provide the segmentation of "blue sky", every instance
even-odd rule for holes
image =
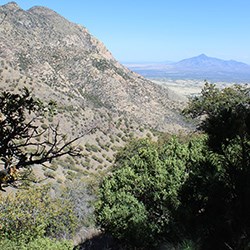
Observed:
[[[112,53],[117,60],[124,62],[145,62],[176,61],[204,53],[209,56],[221,58],[227,60],[232,59],[244,62],[250,64],[250,0],[139,0],[37,0],[16,0],[17,4],[22,8],[26,10],[31,7],[36,5],[49,7],[73,22],[81,24],[87,28],[91,34],[101,40]],[[0,1],[1,5],[10,1]]]

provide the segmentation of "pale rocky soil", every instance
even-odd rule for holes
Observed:
[[[179,97],[184,99],[180,99],[180,100],[187,101],[189,97],[195,96],[200,94],[202,89],[204,85],[204,81],[194,80],[185,80],[181,79],[177,80],[166,79],[162,78],[163,79],[152,79],[152,83],[153,82],[160,85],[165,87],[171,90],[176,94],[175,96],[179,95]],[[222,88],[235,84],[237,83],[217,82],[215,83],[217,87]]]
[[[168,88],[181,96],[187,100],[188,97],[190,96],[199,94],[201,91],[201,89],[204,84],[193,80],[167,80],[161,79],[163,80],[151,80],[154,82],[160,85],[162,85]]]

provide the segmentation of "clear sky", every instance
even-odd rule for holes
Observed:
[[[124,62],[147,62],[176,61],[204,53],[209,56],[221,58],[227,60],[232,59],[244,62],[250,64],[250,0],[16,0],[16,3],[22,8],[26,10],[36,5],[49,7],[71,21],[85,26],[90,32],[93,35],[103,42],[117,60]],[[0,0],[0,5],[7,3],[7,1]]]

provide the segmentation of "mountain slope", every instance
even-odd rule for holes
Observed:
[[[53,11],[43,7],[34,7],[26,11],[19,8],[14,2],[1,7],[0,12],[2,18],[6,15],[3,22],[0,27],[0,49],[1,60],[8,62],[14,67],[18,68],[21,74],[37,81],[44,90],[35,93],[44,96],[51,95],[52,99],[56,95],[71,95],[71,98],[79,100],[87,105],[87,103],[103,107],[116,112],[124,112],[141,122],[154,126],[159,126],[164,129],[165,118],[174,114],[169,108],[172,104],[168,91],[158,86],[130,71],[118,63],[112,56],[102,43],[89,34],[84,27],[71,23]]]
[[[134,73],[117,62],[103,44],[95,38],[82,26],[72,23],[53,11],[43,7],[34,7],[26,11],[22,10],[15,2],[0,6],[0,90],[18,91],[25,86],[32,90],[33,94],[43,100],[53,100],[57,102],[58,108],[58,115],[52,122],[59,122],[63,133],[71,137],[84,133],[87,128],[93,124],[97,125],[96,133],[84,136],[81,142],[86,156],[78,165],[96,169],[105,168],[111,164],[113,155],[117,148],[122,145],[133,136],[144,136],[148,133],[153,136],[150,131],[154,129],[169,132],[176,132],[181,129],[185,129],[186,124],[182,120],[179,114],[179,109],[183,104],[183,100],[169,90],[153,83]],[[59,168],[58,173],[65,173],[63,169]],[[72,167],[69,161],[68,168]],[[60,163],[63,167],[65,162]]]

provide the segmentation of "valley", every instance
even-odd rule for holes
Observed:
[[[125,66],[138,73],[145,77],[150,78],[162,79],[163,78],[176,80],[181,79],[188,80],[193,79],[198,81],[202,81],[206,80],[210,82],[249,83],[250,79],[250,65],[240,62],[233,60],[225,60],[208,56],[204,54],[203,54],[190,58],[184,59],[180,61],[176,62],[140,63],[124,63]]]
[[[162,78],[158,77],[160,78],[149,78],[151,81],[155,83],[165,87],[173,91],[173,95],[179,96],[179,98],[183,98],[183,100],[187,100],[190,97],[200,94],[201,90],[204,86],[205,80],[184,79],[172,79]],[[222,88],[231,86],[236,83],[222,81],[224,82],[214,82],[215,83],[217,87]],[[208,82],[211,83],[213,83],[212,82]]]

